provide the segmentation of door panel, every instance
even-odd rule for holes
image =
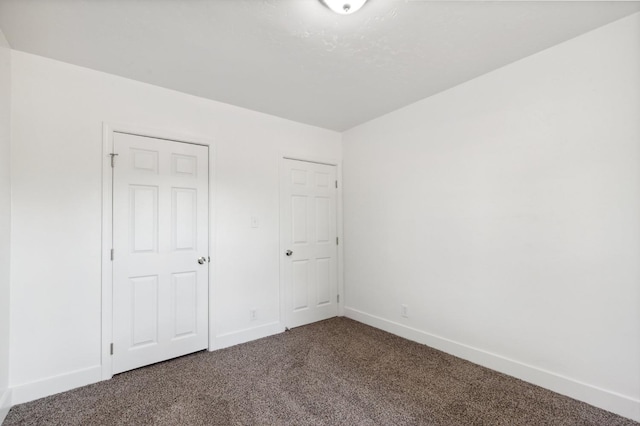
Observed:
[[[172,246],[174,250],[195,250],[197,246],[197,191],[194,189],[178,188],[172,188],[172,230],[173,242]]]
[[[174,297],[175,327],[173,338],[183,337],[197,334],[197,275],[195,271],[190,272],[176,273],[172,274]]]
[[[309,260],[298,260],[293,262],[292,286],[293,298],[293,310],[296,311],[303,310],[308,308],[309,294]]]
[[[130,185],[130,199],[129,208],[130,214],[131,252],[135,253],[148,252],[157,252],[158,230],[158,188],[153,186]]]
[[[208,257],[208,147],[120,133],[114,133],[114,150],[117,154],[113,177],[113,239],[114,254],[113,267],[113,339],[114,345],[113,374],[205,349],[208,342],[208,263],[198,264],[198,257]]]
[[[289,257],[285,255],[283,274],[285,293],[285,324],[290,328],[337,316],[337,264],[336,189],[334,183],[336,179],[336,170],[335,166],[292,160],[283,160],[285,164],[282,181],[282,248],[293,251]]]
[[[144,345],[157,344],[158,340],[158,276],[148,276],[144,277],[131,277],[129,283],[132,295],[131,300],[132,324],[132,347],[135,347]]]
[[[335,219],[335,215],[331,215],[331,200],[327,197],[315,197],[315,210],[316,208],[315,216],[316,222],[315,226],[316,230],[316,243],[323,244],[329,243],[331,237],[330,235],[332,231],[330,223]]]
[[[332,294],[331,289],[332,282],[331,277],[331,258],[317,258],[316,263],[317,277],[316,281],[317,285],[317,306],[321,306],[331,302],[330,298]]]

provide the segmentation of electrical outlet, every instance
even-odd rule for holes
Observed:
[[[249,317],[250,321],[255,321],[257,318],[257,310],[255,309],[250,309],[249,313]]]
[[[402,304],[401,307],[400,312],[402,317],[406,318],[410,317],[409,316],[408,306],[406,304]]]

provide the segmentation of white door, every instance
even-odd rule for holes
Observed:
[[[113,178],[113,374],[205,349],[208,342],[208,147],[114,132],[114,149],[115,157]]]
[[[283,276],[285,293],[285,326],[291,328],[337,316],[338,311],[337,296],[337,243],[336,210],[336,166],[285,159],[282,180],[282,244],[284,260]]]

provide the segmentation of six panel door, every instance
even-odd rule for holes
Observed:
[[[283,242],[285,261],[284,275],[286,326],[290,328],[338,316],[337,293],[337,236],[336,213],[336,166],[286,159],[282,183],[283,199],[281,209],[283,216]]]
[[[114,132],[114,151],[117,155],[113,175],[113,340],[114,344],[113,369],[114,374],[208,348],[208,147],[204,146]]]

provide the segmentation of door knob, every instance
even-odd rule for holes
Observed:
[[[201,257],[197,259],[197,262],[202,265],[203,264],[206,262],[206,258],[205,257]]]
[[[294,253],[290,250],[287,250],[285,254],[287,255],[285,256],[290,256]]]

